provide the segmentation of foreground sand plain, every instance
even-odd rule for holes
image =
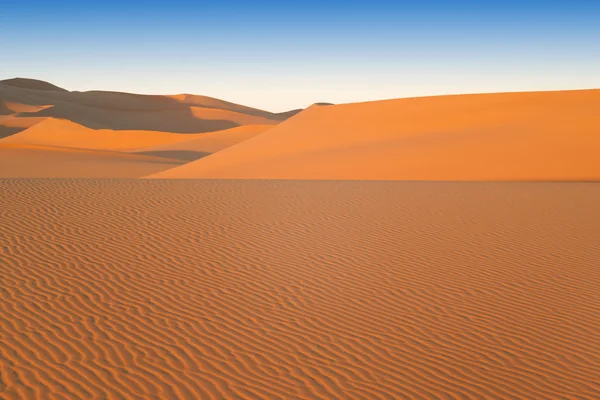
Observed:
[[[314,181],[0,179],[0,307],[0,399],[574,399],[600,399],[600,228],[599,219],[600,185],[591,183],[465,183]]]

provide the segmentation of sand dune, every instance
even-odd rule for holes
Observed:
[[[229,178],[435,180],[600,180],[600,134],[600,90],[515,93],[430,97],[328,106],[314,106],[259,136],[222,151],[217,154],[154,176],[161,178]]]
[[[181,94],[179,95],[167,96],[182,104],[193,106],[198,106],[204,108],[212,108],[232,111],[244,114],[262,117],[272,120],[283,120],[291,117],[286,113],[294,113],[296,110],[285,113],[273,113],[233,103],[206,96],[193,95],[189,94]]]
[[[600,399],[600,325],[600,227],[598,218],[599,184],[342,182],[266,181],[39,180],[0,180],[0,264],[0,355],[0,396],[4,399],[357,399]]]
[[[81,125],[94,129],[131,130],[148,130],[178,133],[198,133],[216,131],[249,124],[268,124],[275,125],[277,121],[230,111],[207,108],[193,107],[153,110],[139,110],[134,112],[127,110],[100,108],[77,104],[61,103],[45,109],[34,114],[30,113],[23,113],[22,116],[42,116],[60,119],[67,119]]]
[[[0,80],[0,85],[12,86],[13,87],[28,89],[32,89],[40,91],[50,91],[67,92],[66,89],[61,88],[57,86],[44,81],[26,78],[11,78],[13,79]]]
[[[19,117],[10,115],[8,116],[0,116],[0,139],[23,131],[30,128],[35,125],[45,120],[45,117]]]
[[[0,139],[1,177],[140,177],[178,166],[184,161],[195,160],[252,137],[272,127],[272,125],[252,125],[203,134],[180,134],[150,131],[133,131],[93,130],[67,120],[48,118],[41,120],[35,118],[0,118],[0,134],[3,119],[15,124],[28,120],[31,127],[13,135]],[[24,128],[7,124],[6,129],[20,130]],[[112,152],[80,151],[78,150],[107,150]],[[125,153],[137,153],[140,157],[130,156]],[[122,154],[114,152],[127,152]]]
[[[44,146],[13,144],[3,144],[0,140],[0,178],[26,178],[30,177],[41,178],[137,178],[182,164],[178,161],[171,159],[106,151],[91,150]]]
[[[168,144],[150,147],[138,150],[137,152],[143,154],[150,154],[160,155],[188,160],[192,160],[200,158],[222,150],[226,148],[242,142],[256,136],[273,127],[272,125],[247,125],[226,130],[196,135],[191,139]]]
[[[60,120],[52,118],[48,118],[24,131],[1,140],[0,144],[22,144],[104,150],[125,151],[132,151],[144,148],[178,142],[186,141],[197,135],[179,134],[153,131],[97,130],[90,129],[67,120]]]
[[[251,124],[276,124],[287,117],[286,113],[276,114],[208,97],[188,95],[165,96],[155,95],[143,95],[124,93],[99,91],[77,92],[44,89],[44,82],[21,80],[16,85],[10,81],[0,81],[0,101],[41,108],[23,112],[22,116],[50,117],[69,120],[93,129],[134,130],[147,130],[180,133],[195,133],[216,131]],[[9,113],[5,110],[0,112]]]
[[[17,113],[28,112],[35,112],[40,111],[46,107],[41,106],[22,104],[0,100],[0,116],[5,115],[12,115]]]

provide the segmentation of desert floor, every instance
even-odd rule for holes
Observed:
[[[0,179],[0,399],[589,399],[600,399],[600,183],[491,183],[413,182],[76,179]]]

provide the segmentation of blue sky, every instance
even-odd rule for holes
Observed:
[[[360,1],[180,1],[105,1],[101,2],[0,0],[0,79],[19,76],[43,79],[71,90],[103,89],[155,94],[188,93],[208,95],[265,109],[279,111],[306,106],[314,102],[325,101],[337,103],[438,94],[581,88],[599,88],[600,82],[600,1],[557,0],[535,1]]]

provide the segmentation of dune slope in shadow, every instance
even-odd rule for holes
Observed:
[[[17,116],[24,117],[50,117],[69,120],[92,129],[137,130],[148,130],[181,133],[196,133],[216,131],[241,126],[255,124],[267,124],[274,125],[287,118],[287,113],[273,113],[205,96],[185,95],[164,96],[160,95],[144,95],[102,91],[72,92],[59,88],[47,82],[19,78],[17,79],[0,81],[0,114],[11,114],[15,111],[6,104],[17,104],[21,106]]]

